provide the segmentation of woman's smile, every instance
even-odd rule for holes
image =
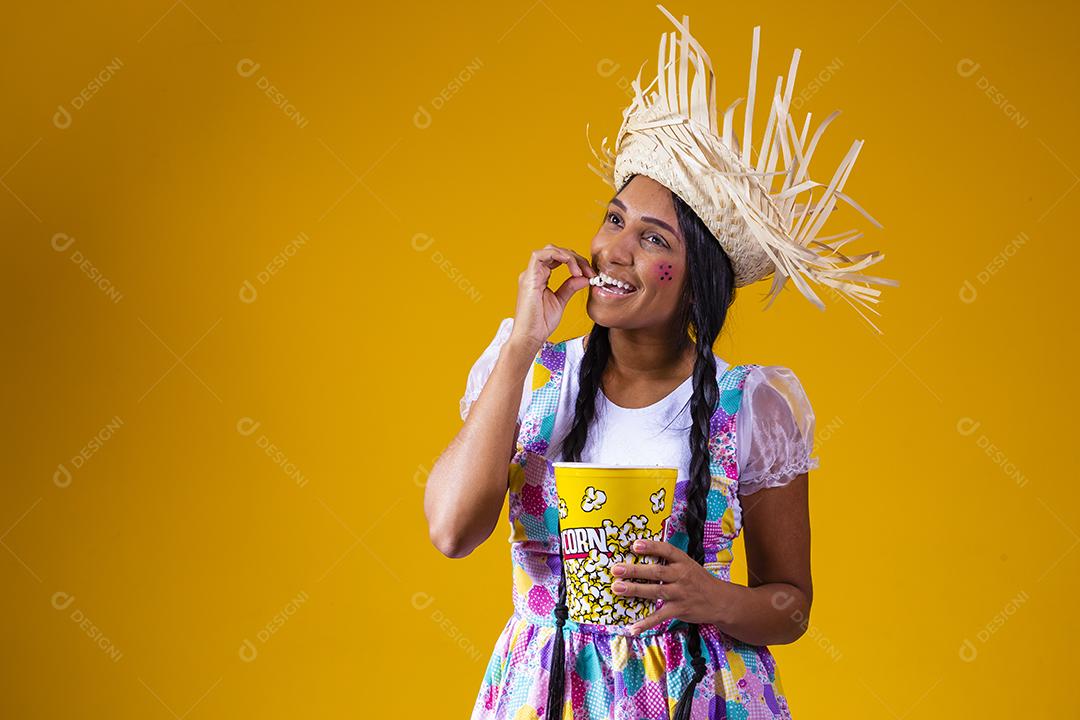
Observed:
[[[590,279],[590,283],[593,287],[591,295],[602,298],[623,298],[638,292],[638,288],[634,285],[624,280],[617,279],[603,272],[599,272],[596,276]]]
[[[595,297],[603,299],[623,299],[637,293],[634,291],[625,291],[617,288],[601,285],[594,285],[590,293]]]

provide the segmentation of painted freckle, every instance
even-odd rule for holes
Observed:
[[[670,264],[660,264],[658,268],[660,272],[659,280],[671,280],[672,278],[671,270],[673,266]]]

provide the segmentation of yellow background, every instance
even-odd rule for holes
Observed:
[[[586,167],[585,122],[596,140],[616,133],[629,82],[644,60],[648,79],[667,20],[652,4],[547,0],[479,4],[154,2],[22,3],[6,7],[0,193],[5,255],[5,455],[10,461],[0,511],[4,639],[0,716],[13,718],[468,717],[489,653],[511,609],[505,523],[467,560],[446,560],[429,543],[421,502],[426,471],[460,426],[458,403],[469,367],[514,306],[517,278],[531,250],[552,242],[586,252],[610,192]],[[753,25],[762,24],[760,85],[770,87],[797,45],[803,52],[797,86],[817,120],[840,108],[813,166],[826,178],[855,137],[867,140],[846,190],[886,226],[881,232],[844,209],[829,226],[869,230],[852,248],[885,250],[879,272],[903,284],[884,290],[880,337],[839,300],[822,314],[790,289],[765,313],[759,308],[767,283],[744,289],[716,351],[730,361],[788,365],[798,374],[817,411],[820,469],[811,475],[815,601],[809,632],[795,645],[773,648],[795,717],[1052,717],[1071,707],[1080,533],[1073,424],[1077,180],[1076,10],[1052,3],[879,1],[832,3],[676,3],[722,73],[721,106],[744,94]],[[558,339],[588,330],[580,295],[567,311]]]

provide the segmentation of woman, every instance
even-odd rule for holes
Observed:
[[[643,551],[666,559],[666,566],[627,565],[625,594],[666,600],[662,608],[639,624],[640,638],[625,635],[622,627],[578,629],[564,645],[572,717],[617,717],[663,717],[693,679],[693,660],[705,651],[711,660],[700,702],[713,713],[758,705],[779,717],[789,716],[767,648],[754,646],[792,642],[804,632],[812,597],[807,486],[814,417],[795,376],[784,367],[755,368],[744,391],[739,417],[750,421],[741,497],[754,493],[753,501],[741,502],[750,587],[720,580],[701,565],[705,494],[710,486],[708,442],[709,420],[717,399],[717,370],[727,365],[711,351],[735,294],[734,277],[727,255],[698,218],[677,195],[647,176],[637,175],[612,200],[591,246],[591,260],[553,244],[535,252],[520,279],[517,306],[509,337],[497,338],[473,375],[473,390],[464,400],[465,425],[429,475],[427,499],[434,543],[449,557],[464,557],[492,533],[506,494],[506,469],[517,445],[521,421],[529,402],[533,360],[559,323],[568,299],[588,286],[587,313],[596,325],[581,341],[580,361],[568,352],[566,374],[577,374],[577,392],[566,382],[559,404],[574,412],[553,434],[563,448],[552,457],[591,462],[679,465],[679,480],[692,486],[686,525],[693,542],[688,549],[657,541]],[[554,633],[526,606],[508,622],[488,666],[473,718],[532,717],[547,705],[549,690],[541,655],[550,653]],[[613,670],[621,652],[643,665],[647,658],[672,670],[664,680],[634,683],[635,661]],[[629,411],[605,426],[614,437],[587,437],[597,407],[601,413],[613,406]],[[670,617],[700,625],[700,644],[687,628],[672,630],[677,641],[647,630]],[[632,292],[620,296],[588,282],[600,272],[634,286]],[[572,275],[554,293],[546,286],[553,268],[566,263]],[[720,670],[751,691],[728,698]],[[526,548],[517,564],[521,573],[530,565]],[[654,435],[661,424],[670,426],[645,444],[634,439]],[[599,674],[577,670],[585,664],[599,664]],[[664,581],[662,585],[633,583],[638,578]],[[518,545],[538,544],[525,536]],[[485,367],[495,350],[494,368]],[[588,660],[578,651],[591,647]],[[649,690],[663,686],[663,697]]]
[[[756,169],[732,135],[730,106],[722,125],[705,88],[714,88],[711,64],[689,32],[688,18],[678,22],[661,7],[680,32],[661,40],[655,94],[635,81],[636,98],[625,113],[614,156],[605,149],[602,175],[616,190],[590,247],[590,258],[554,244],[534,252],[519,279],[517,307],[472,369],[461,408],[464,425],[436,463],[428,479],[424,502],[432,541],[448,557],[464,557],[491,535],[508,494],[514,610],[495,646],[473,710],[473,720],[588,718],[791,718],[768,645],[793,642],[805,632],[812,600],[807,490],[814,425],[813,411],[794,373],[784,366],[730,365],[712,352],[737,288],[774,274],[774,295],[790,277],[809,300],[819,302],[800,274],[866,306],[878,292],[855,283],[897,283],[856,273],[884,256],[877,252],[848,258],[837,251],[852,235],[817,235],[837,196],[858,207],[840,192],[860,145],[856,144],[817,204],[793,202],[799,192],[821,186],[805,177],[820,128],[808,146],[787,117],[793,82],[775,100]],[[634,626],[587,624],[568,620],[552,462],[558,459],[606,464],[678,466],[668,541],[647,541],[638,551],[663,563],[614,566],[615,592],[664,602]],[[571,296],[590,285],[586,310],[594,324],[588,335],[557,343],[549,341]],[[730,582],[731,544],[744,528],[749,582],[744,586]],[[554,291],[547,286],[552,271],[565,263],[571,276]],[[788,167],[773,173],[780,144]],[[748,106],[743,136],[749,143],[752,112]],[[771,192],[773,174],[783,178],[779,193]],[[687,67],[702,75],[689,83]]]

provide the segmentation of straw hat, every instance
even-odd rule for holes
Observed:
[[[822,311],[826,308],[806,280],[831,287],[880,333],[855,303],[879,315],[870,303],[877,303],[880,292],[869,284],[899,286],[898,281],[861,274],[863,270],[885,258],[879,250],[847,257],[839,249],[863,234],[854,229],[829,236],[820,236],[821,226],[841,199],[879,228],[883,227],[842,191],[864,141],[856,139],[827,185],[809,179],[809,164],[823,131],[840,112],[834,111],[809,135],[811,115],[807,114],[800,133],[789,113],[800,50],[795,48],[786,82],[778,76],[768,119],[755,159],[752,155],[754,107],[760,28],[754,27],[748,89],[741,143],[733,131],[733,114],[743,98],[736,99],[720,116],[716,103],[716,81],[709,56],[690,32],[688,15],[679,22],[661,5],[657,6],[678,29],[660,36],[656,78],[645,88],[641,88],[641,69],[632,84],[636,96],[625,109],[613,151],[607,147],[608,137],[603,138],[599,154],[585,134],[591,151],[601,167],[587,166],[617,191],[631,174],[647,175],[677,193],[708,226],[732,261],[737,288],[774,275],[766,309],[791,279],[802,294]],[[813,195],[816,188],[825,188],[815,203]]]

